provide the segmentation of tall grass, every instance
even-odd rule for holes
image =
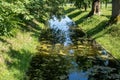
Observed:
[[[0,80],[23,80],[24,77],[29,65],[30,60],[31,62],[31,57],[33,56],[36,51],[36,46],[38,43],[37,38],[30,36],[34,33],[28,32],[19,31],[19,33],[18,31],[15,37],[9,37],[1,36],[0,39],[1,43],[0,41]]]

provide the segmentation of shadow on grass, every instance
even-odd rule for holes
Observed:
[[[22,29],[27,31],[30,32],[35,32],[39,30],[40,30],[42,29],[38,26],[40,25],[35,24],[35,23],[31,21],[27,22],[29,21],[22,23],[25,24],[21,26]]]
[[[109,19],[112,17],[109,15],[100,15]]]
[[[35,23],[35,22],[31,21],[28,22],[28,21],[23,23],[24,25],[21,26],[22,30],[26,32],[32,32],[32,35],[30,35],[37,38],[39,37],[40,32],[42,30],[39,24],[40,24],[38,21]],[[36,23],[37,23],[37,24]]]
[[[81,14],[82,12],[83,11],[78,11],[78,12],[68,15],[70,18],[74,18]]]
[[[87,19],[87,15],[89,14],[87,14],[83,16],[79,19],[75,21],[76,24],[80,24],[80,23],[84,22],[85,19]]]
[[[70,8],[66,10],[65,9],[65,14],[67,14],[72,12],[77,9],[75,8]]]
[[[23,74],[24,75],[27,70],[32,57],[31,53],[27,50],[23,49],[22,49],[18,51],[14,50],[15,49],[10,48],[10,52],[9,50],[8,55],[10,58],[10,60],[8,59],[5,60],[8,70],[14,69],[20,71],[22,75]],[[16,78],[17,76],[19,80],[20,77],[19,76],[18,77],[16,73],[15,76]],[[21,80],[22,80],[22,79],[21,78]]]
[[[4,43],[12,45],[10,44],[12,43],[10,43],[6,40],[0,37],[0,41]]]
[[[100,23],[94,28],[88,31],[87,32],[88,37],[94,36],[95,35],[105,29],[107,26],[108,21],[104,20],[106,21],[103,21]]]

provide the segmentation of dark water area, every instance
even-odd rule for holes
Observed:
[[[39,37],[40,42],[39,46],[37,48],[38,51],[35,56],[34,55],[31,61],[27,72],[26,73],[25,80],[120,80],[120,67],[119,65],[113,57],[106,52],[106,50],[105,50],[98,45],[97,45],[95,41],[86,37],[86,35],[82,30],[77,27],[72,27],[70,28],[64,25],[65,29],[61,28],[56,30],[53,30],[57,28],[56,27],[51,29],[48,28],[41,31],[40,38]],[[65,32],[60,31],[58,30],[62,30]],[[70,35],[67,34],[69,33]],[[58,36],[59,34],[59,38]]]
[[[81,37],[77,36],[78,37],[72,40],[74,44],[72,44],[69,46],[65,47],[63,44],[57,43],[53,45],[53,41],[52,43],[49,37],[46,41],[43,36],[40,46],[37,47],[38,51],[37,55],[33,57],[29,68],[26,76],[26,80],[115,80],[120,79],[119,73],[120,71],[119,66],[113,58],[109,55],[103,55],[101,50],[98,50],[94,45],[93,47],[93,42],[89,40],[81,40]],[[48,31],[47,29],[46,31]],[[50,37],[52,36],[48,36]],[[73,37],[75,37],[74,35]],[[80,37],[80,41],[79,39]],[[105,64],[106,63],[108,64]]]

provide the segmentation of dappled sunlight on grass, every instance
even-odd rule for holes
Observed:
[[[102,31],[107,27],[106,22],[107,24],[107,21],[103,21],[97,25],[95,25],[97,26],[87,31],[87,33],[89,37],[93,36]],[[103,35],[104,35],[104,34],[103,33]]]
[[[81,11],[80,11],[67,15],[72,19],[78,16],[83,12]]]
[[[101,14],[100,16],[96,15],[93,16],[88,18],[83,18],[88,14],[90,10],[89,8],[87,12],[84,12],[80,13],[77,17],[77,15],[72,17],[72,20],[76,22],[77,25],[81,28],[82,28],[83,31],[87,32],[87,36],[88,35],[93,38],[97,40],[103,47],[113,54],[116,58],[120,59],[119,53],[120,51],[119,44],[120,42],[118,36],[119,38],[119,34],[118,30],[120,29],[116,29],[120,26],[120,24],[116,24],[109,26],[107,24],[111,16],[112,7],[110,3],[106,9],[104,5],[103,5],[101,9]],[[81,11],[79,9],[75,9],[77,10],[74,10],[68,13],[67,15],[70,15],[75,14]]]
[[[103,45],[103,47],[107,48],[105,49],[112,53],[112,55],[118,59],[120,59],[120,55],[119,54],[120,50],[119,46],[120,46],[119,42],[120,43],[119,39],[120,41],[120,38],[110,37],[112,36],[107,34],[103,36],[96,39],[99,43]]]
[[[120,49],[118,46],[120,45],[116,44],[118,45],[114,45],[117,43],[119,43],[119,39],[115,40],[114,41],[114,36],[110,36],[108,39],[109,33],[108,36],[105,36],[109,30],[104,27],[109,27],[105,24],[107,24],[110,18],[111,14],[111,9],[112,9],[110,5],[109,4],[108,8],[104,8],[104,6],[101,10],[101,15],[99,16],[95,15],[89,18],[86,19],[85,20],[83,16],[86,16],[89,12],[91,10],[86,11],[88,12],[83,12],[78,15],[73,15],[78,13],[81,12],[79,9],[72,10],[75,8],[73,8],[68,11],[70,12],[66,14],[69,15],[73,18],[71,19],[76,22],[78,26],[79,25],[83,30],[84,31],[88,33],[88,35],[89,35],[94,38],[99,42],[105,47],[105,49],[109,50],[111,53],[119,55],[119,51]],[[110,41],[111,39],[114,44],[112,44],[111,45],[111,41]],[[119,33],[118,34],[119,36]]]
[[[71,8],[65,7],[64,6],[65,10],[65,14],[69,14],[75,10],[77,9],[74,7]]]
[[[17,78],[14,80],[18,80],[23,79],[24,74],[25,76],[25,72],[26,72],[29,65],[30,59],[31,61],[32,53],[29,52],[29,51],[22,49],[18,51],[14,50],[15,49],[10,49],[10,51],[8,53],[8,57],[6,57],[5,61],[6,67],[7,65],[7,70],[10,71],[9,76],[13,76],[13,78]]]
[[[25,74],[25,72],[26,72],[29,65],[29,63],[31,59],[31,58],[34,54],[36,51],[36,46],[38,43],[37,39],[35,37],[31,37],[31,34],[33,33],[27,32],[21,32],[23,31],[19,32],[13,37],[9,37],[9,38],[4,36],[2,37],[1,35],[0,40],[3,42],[0,42],[0,72],[1,70],[0,75],[0,80],[23,80],[23,78]]]
[[[87,18],[86,17],[89,12],[89,9],[88,11],[84,11],[77,9],[74,10],[69,13],[67,13],[67,14],[72,20],[76,22],[77,25],[81,24],[79,23],[81,22],[85,19],[83,18]],[[81,15],[81,16],[80,17],[80,15]]]
[[[8,43],[10,43],[10,47],[11,47],[17,50],[22,48],[26,49],[24,48],[29,49],[35,44],[37,44],[31,36],[32,33],[27,32],[29,33],[24,32],[23,31],[21,35],[21,32],[17,32],[19,33],[13,38],[12,37],[10,38],[5,38]],[[35,50],[35,46],[34,49],[32,50]]]

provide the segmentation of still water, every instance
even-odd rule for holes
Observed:
[[[59,42],[63,41],[64,46],[68,46],[67,47],[71,45],[72,44],[73,44],[71,39],[70,36],[71,35],[70,32],[70,27],[75,27],[75,22],[72,21],[69,17],[65,16],[61,19],[61,20],[57,19],[54,15],[53,18],[49,20],[50,28],[54,30],[54,33],[58,33],[59,30],[59,34],[56,35],[57,38],[58,36]],[[74,67],[74,69],[73,67],[69,73],[69,77],[68,75],[69,78],[67,79],[72,80],[88,80],[88,77],[86,72],[80,71],[79,71],[77,67],[78,67],[78,64],[75,62],[71,61],[71,63]],[[69,54],[74,54],[74,50],[72,49],[70,49],[68,53]],[[61,37],[62,34],[63,37]],[[64,42],[63,40],[64,38]],[[61,38],[63,39],[60,39]]]
[[[37,47],[38,51],[36,55],[36,56],[33,57],[31,62],[30,65],[29,70],[28,70],[26,79],[29,80],[103,80],[104,79],[103,75],[107,75],[107,77],[104,77],[107,79],[109,78],[108,73],[111,73],[113,71],[109,72],[109,69],[114,71],[113,67],[107,68],[109,67],[111,63],[109,59],[111,58],[107,53],[106,51],[102,49],[98,49],[94,46],[92,41],[85,39],[81,39],[86,36],[85,35],[75,24],[69,17],[65,16],[60,19],[56,19],[58,18],[54,16],[48,21],[49,23],[49,28],[45,30],[41,33],[40,40],[40,45]],[[107,72],[104,74],[102,74],[103,70]],[[100,73],[99,75],[101,74],[101,76],[99,76],[98,77],[98,72]],[[112,79],[114,80],[113,77]]]

